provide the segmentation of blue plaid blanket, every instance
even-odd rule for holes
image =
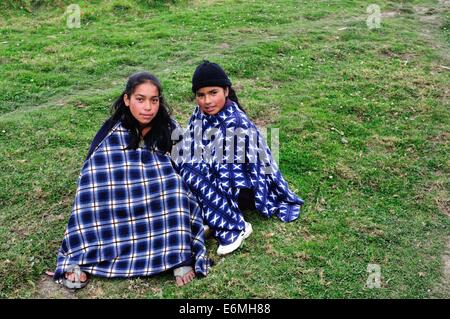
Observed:
[[[125,150],[130,138],[129,131],[119,122],[112,129],[84,163],[79,178],[72,211],[57,258],[57,266],[54,279],[59,279],[72,264],[80,265],[81,270],[101,277],[125,277],[154,275],[181,265],[191,264],[198,274],[206,275],[208,264],[201,211],[197,203],[180,176],[175,171],[169,156],[157,151],[152,151],[142,145],[135,150]]]
[[[189,122],[189,129],[183,140],[173,151],[177,156],[172,155],[178,165],[178,169],[191,190],[195,194],[202,209],[205,222],[213,229],[220,244],[226,245],[234,242],[245,224],[242,213],[239,208],[237,202],[240,190],[246,188],[254,191],[256,208],[264,217],[270,217],[274,215],[284,222],[290,222],[299,217],[300,207],[305,202],[290,191],[259,131],[254,124],[240,108],[232,101],[228,99],[224,109],[214,116],[203,114],[197,106]]]

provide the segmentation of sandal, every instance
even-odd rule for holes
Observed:
[[[193,268],[190,266],[182,266],[177,268],[173,270],[175,278],[176,277],[183,277],[191,271],[193,271]]]
[[[90,277],[88,273],[85,273],[87,278],[86,280],[82,282],[80,281],[81,271],[79,265],[71,265],[67,270],[65,273],[73,273],[75,276],[75,281],[72,281],[64,277],[56,281],[58,283],[69,289],[81,289],[85,287],[89,282],[90,281]]]

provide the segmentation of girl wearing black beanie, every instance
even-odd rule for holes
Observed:
[[[178,144],[178,149],[184,152],[191,150],[191,156],[173,158],[179,165],[180,173],[196,197],[202,209],[205,224],[212,230],[219,243],[217,254],[224,255],[235,251],[252,232],[252,225],[244,220],[242,210],[255,209],[266,217],[276,216],[285,223],[299,218],[300,208],[304,201],[290,191],[259,131],[255,125],[247,116],[240,105],[230,79],[225,72],[218,64],[204,61],[195,70],[192,80],[192,90],[195,94],[197,106],[189,122],[188,137]]]
[[[207,87],[218,87],[222,88],[225,94],[225,97],[227,97],[232,101],[236,103],[241,110],[245,112],[240,104],[236,93],[232,87],[231,81],[228,77],[225,72],[218,64],[207,61],[203,61],[196,69],[193,76],[192,81],[192,90],[196,97],[200,97],[204,96],[204,92],[196,92],[201,89]],[[220,109],[225,105],[221,103],[219,106]],[[204,108],[202,111],[206,111]]]

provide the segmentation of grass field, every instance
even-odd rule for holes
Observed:
[[[449,155],[450,121],[450,1],[239,1],[72,1],[5,1],[0,7],[0,298],[60,297],[79,298],[450,298],[450,284],[444,274],[445,250],[450,241],[450,160]],[[207,245],[216,264],[207,277],[178,289],[171,274],[126,280],[108,280],[96,278],[84,290],[74,293],[53,286],[41,274],[55,266],[56,256],[71,209],[78,174],[92,138],[108,115],[111,102],[121,91],[128,75],[139,70],[149,70],[161,79],[175,118],[185,125],[194,107],[189,83],[195,66],[204,58],[221,64],[229,74],[249,115],[260,127],[280,128],[280,168],[291,187],[306,203],[300,220],[285,225],[275,218],[266,220],[255,212],[246,215],[255,231],[240,250],[222,259],[215,255],[216,240],[208,240]],[[66,9],[71,2],[81,5],[81,28],[68,28]],[[378,264],[381,271],[381,288],[366,287],[369,264]],[[367,7],[374,3],[381,7],[380,28],[369,29]]]

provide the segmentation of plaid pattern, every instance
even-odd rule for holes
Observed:
[[[125,150],[130,138],[128,131],[118,122],[85,162],[80,175],[72,211],[57,258],[57,266],[54,279],[59,279],[72,263],[80,266],[81,270],[101,277],[125,277],[154,275],[181,265],[192,264],[197,273],[206,275],[208,262],[204,240],[204,232],[201,212],[199,206],[181,178],[176,172],[168,155],[142,147],[132,150]]]
[[[222,140],[219,144],[215,141],[215,146],[222,144],[223,160],[218,160],[213,148],[211,139],[202,139],[200,147],[213,155],[213,160],[209,162],[194,157],[179,164],[179,171],[190,188],[197,198],[202,209],[206,223],[211,227],[220,244],[226,245],[234,242],[241,231],[245,226],[244,218],[237,204],[238,196],[241,188],[249,188],[255,192],[255,207],[263,216],[268,217],[275,215],[284,222],[290,222],[299,217],[300,208],[304,201],[291,192],[272,158],[269,148],[265,144],[257,128],[232,100],[227,99],[226,105],[218,114],[211,116],[202,113],[197,106],[190,120],[189,127],[190,137],[184,140],[183,149],[190,149],[192,154],[194,154],[200,140],[193,137],[198,136],[197,130],[204,132],[215,128],[219,133],[217,138]],[[225,140],[229,138],[226,131],[239,129],[248,132],[247,137],[235,136],[234,149],[228,148]],[[255,149],[262,149],[267,161],[261,161],[260,157],[255,155]],[[250,143],[252,134],[256,134],[255,143]],[[227,156],[233,156],[231,163],[227,160]],[[245,147],[245,152],[238,152],[241,147]],[[195,123],[201,123],[201,127],[196,127]],[[271,168],[271,173],[267,174],[267,168]]]

